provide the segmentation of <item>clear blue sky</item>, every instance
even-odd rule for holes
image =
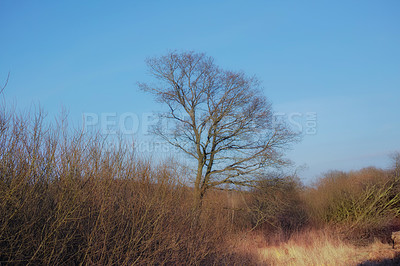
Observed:
[[[288,155],[298,165],[307,164],[309,168],[300,175],[309,181],[328,169],[350,170],[368,166],[389,167],[388,155],[395,150],[400,151],[400,1],[394,1],[147,1],[26,1],[0,0],[0,82],[4,81],[10,70],[11,76],[5,95],[7,102],[15,102],[20,109],[26,109],[34,103],[40,103],[50,116],[57,116],[62,105],[69,109],[71,120],[79,122],[84,112],[99,114],[114,112],[119,116],[128,112],[137,114],[140,120],[142,114],[161,109],[150,96],[138,91],[136,82],[149,80],[144,61],[146,57],[160,55],[171,49],[201,51],[213,56],[220,66],[258,76],[276,112],[292,115],[292,119],[306,130],[308,125],[317,124],[317,133],[308,135]],[[317,113],[316,121],[307,121],[307,112]]]

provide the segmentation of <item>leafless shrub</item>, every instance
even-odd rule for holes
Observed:
[[[300,195],[302,188],[300,181],[295,176],[282,176],[279,174],[273,174],[263,177],[260,181],[259,186],[253,190],[248,206],[249,210],[248,214],[252,221],[252,225],[253,229],[263,229],[265,234],[274,234],[278,233],[282,234],[287,238],[294,232],[301,230],[306,224],[308,219],[308,215]]]
[[[394,218],[399,216],[400,212],[400,195],[397,193],[399,184],[397,180],[393,178],[390,172],[373,168],[367,168],[356,172],[345,173],[343,172],[331,172],[325,175],[325,177],[319,180],[315,187],[308,190],[305,194],[305,200],[309,209],[314,225],[321,226],[329,225],[339,227],[344,235],[361,243],[365,240],[371,241],[376,236],[390,235],[390,228]]]
[[[231,263],[236,258],[238,262],[247,260],[237,256],[224,248],[224,238],[227,227],[222,214],[217,220],[208,211],[201,217],[196,228],[192,227],[193,215],[188,199],[192,192],[179,181],[179,173],[172,162],[156,164],[141,158],[122,144],[113,149],[105,149],[103,136],[97,135],[86,135],[68,128],[64,116],[55,124],[48,123],[42,112],[38,112],[33,116],[10,114],[1,114],[8,118],[0,134],[0,263],[25,264],[118,264],[122,265],[141,264],[200,264]]]

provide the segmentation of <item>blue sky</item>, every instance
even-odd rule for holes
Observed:
[[[24,110],[39,102],[51,117],[57,116],[63,105],[69,110],[71,120],[79,124],[83,113],[97,114],[116,113],[118,117],[129,112],[137,115],[141,124],[143,115],[162,109],[151,97],[138,90],[136,82],[149,80],[144,61],[146,57],[161,55],[170,50],[196,50],[213,56],[221,67],[234,70],[241,70],[260,79],[266,95],[273,104],[275,111],[290,117],[305,130],[316,123],[316,132],[305,134],[304,139],[287,154],[296,164],[309,166],[300,175],[306,180],[314,180],[320,173],[331,169],[350,170],[372,165],[385,168],[390,165],[389,153],[400,150],[400,48],[400,1],[152,1],[24,1],[0,0],[0,81],[5,81],[8,71],[12,73],[4,95],[8,103],[15,103],[19,109]],[[310,112],[317,115],[311,120]]]

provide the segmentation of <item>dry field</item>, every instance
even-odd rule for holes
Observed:
[[[354,265],[400,265],[400,249],[393,249],[391,245],[377,240],[373,243],[363,247],[357,246],[343,241],[336,235],[326,230],[313,230],[293,235],[289,240],[281,242],[278,238],[268,243],[264,237],[256,233],[249,233],[244,236],[238,237],[231,241],[235,243],[235,248],[238,253],[244,254],[255,259],[255,264],[260,265],[291,265],[295,266],[324,265],[341,265],[345,266]]]

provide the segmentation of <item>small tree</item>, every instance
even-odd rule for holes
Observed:
[[[2,94],[8,83],[10,75],[10,71],[7,76],[7,78],[3,86],[1,87],[0,88],[0,96]]]
[[[168,107],[168,111],[162,114],[162,118],[172,121],[172,126],[168,129],[161,126],[155,127],[154,132],[168,142],[196,160],[197,164],[196,176],[194,182],[194,205],[200,208],[203,197],[208,189],[224,184],[245,185],[254,184],[256,174],[272,166],[282,166],[288,162],[283,157],[283,152],[287,146],[298,139],[298,134],[290,130],[285,124],[278,121],[274,118],[270,104],[262,94],[257,79],[253,77],[247,77],[244,73],[223,70],[215,65],[213,58],[202,53],[188,52],[179,53],[171,52],[164,56],[148,59],[147,64],[151,75],[159,82],[155,84],[138,83],[141,89],[154,95],[159,102],[164,104]]]
[[[391,155],[393,163],[394,172],[394,176],[396,179],[400,179],[400,152],[396,152]]]

